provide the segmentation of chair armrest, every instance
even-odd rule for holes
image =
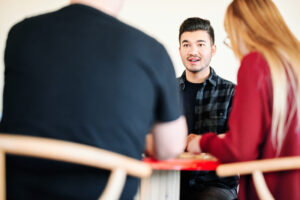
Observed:
[[[148,177],[152,171],[150,166],[135,159],[116,153],[105,150],[95,147],[77,143],[64,141],[53,139],[49,139],[37,137],[16,135],[4,134],[0,134],[0,149],[8,154],[12,154],[35,157],[68,162],[72,163],[85,165],[89,166],[108,170],[119,167],[125,169],[129,175],[140,177]]]
[[[127,174],[141,178],[150,176],[152,172],[151,166],[147,164],[135,159],[116,153],[95,147],[82,144],[54,139],[49,139],[38,137],[17,135],[5,134],[0,134],[0,200],[4,200],[6,195],[5,192],[5,153],[10,154],[40,158],[68,162],[103,169],[112,171],[107,184],[102,194],[99,199],[102,200],[118,200],[124,186]]]
[[[251,161],[240,162],[224,164],[219,165],[216,170],[217,175],[222,177],[224,176],[243,175],[250,174],[254,171],[268,172],[277,171],[290,170],[300,168],[300,156],[293,156],[289,157],[284,157],[280,158],[266,159]]]
[[[252,174],[252,178],[258,195],[261,200],[275,200],[268,188],[262,173],[265,172],[270,172],[287,170],[300,169],[300,156],[292,156],[290,157],[285,157],[269,159],[266,159],[251,161],[240,162],[224,164],[219,165],[216,170],[217,175],[222,177],[224,176],[243,175]]]

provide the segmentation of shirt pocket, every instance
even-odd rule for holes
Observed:
[[[217,110],[213,110],[209,112],[209,116],[207,120],[208,131],[210,132],[223,133],[226,131],[227,128],[226,121],[227,123],[226,114],[224,111]]]
[[[224,110],[213,110],[209,112],[209,118],[212,119],[216,120],[221,119],[219,120],[226,119],[226,114]]]

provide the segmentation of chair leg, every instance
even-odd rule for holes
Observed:
[[[6,183],[5,179],[6,175],[5,170],[5,153],[4,151],[0,151],[0,200],[5,200],[6,198]]]
[[[125,183],[126,179],[126,171],[123,169],[118,168],[113,170],[112,171],[109,177],[108,182],[102,194],[99,199],[100,200],[117,200],[119,199]]]
[[[269,190],[267,186],[263,175],[261,171],[253,171],[252,174],[252,176],[257,193],[260,199],[261,200],[274,200],[274,198]]]

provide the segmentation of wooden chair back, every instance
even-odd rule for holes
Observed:
[[[293,156],[291,157],[285,157],[269,159],[265,159],[252,161],[241,162],[222,164],[218,166],[216,171],[217,175],[222,177],[227,176],[252,174],[253,181],[258,195],[261,200],[275,200],[268,188],[262,173],[267,172],[273,172],[278,171],[291,170],[300,169],[300,156]]]
[[[40,158],[67,162],[84,165],[92,167],[99,168],[111,171],[107,184],[103,192],[99,198],[101,200],[117,200],[120,196],[124,186],[127,174],[136,177],[141,178],[150,176],[152,172],[151,167],[141,161],[119,154],[91,146],[54,139],[48,139],[39,137],[5,134],[0,134],[0,200],[6,200],[5,171],[5,154],[10,154]]]

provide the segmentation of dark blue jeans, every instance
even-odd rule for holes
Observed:
[[[216,175],[214,171],[182,171],[180,181],[180,199],[183,200],[232,200],[237,199],[237,193],[238,177],[232,177],[220,178]]]
[[[230,189],[212,186],[207,186],[209,187],[204,187],[200,189],[202,190],[195,190],[191,189],[187,191],[181,191],[180,198],[180,200],[236,200],[237,198],[237,192],[236,188]]]

